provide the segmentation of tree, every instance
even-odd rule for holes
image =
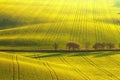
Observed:
[[[56,43],[54,43],[53,48],[54,46],[54,50],[58,50],[58,44]]]
[[[105,43],[95,43],[93,46],[94,49],[97,50],[101,50],[105,49]]]
[[[79,43],[75,42],[69,42],[66,44],[66,48],[70,50],[72,49],[73,51],[77,49],[79,50],[80,46]]]

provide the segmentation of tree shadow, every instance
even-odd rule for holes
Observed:
[[[28,57],[35,58],[44,58],[55,57],[65,55],[67,53],[61,52],[63,53],[57,52],[55,53],[51,52],[47,52],[47,55],[46,52],[42,52],[42,54],[45,54],[43,55],[42,56],[40,52],[40,54],[38,53],[33,54],[32,56],[28,56]]]
[[[36,56],[32,56],[32,58],[43,58],[54,57],[62,55],[60,54],[48,54],[50,55],[45,55],[41,56],[41,55]]]
[[[80,53],[82,52],[78,53],[73,53],[75,54],[70,56],[72,57],[75,56],[73,57],[78,56],[92,56],[96,58],[109,56],[120,54],[120,52],[118,51],[105,51],[101,52],[86,52]]]
[[[30,58],[35,58],[36,60],[37,58],[53,58],[53,57],[59,57],[59,56],[67,56],[67,57],[83,57],[84,56],[84,57],[91,56],[95,58],[101,58],[101,57],[113,56],[113,55],[120,55],[120,51],[96,51],[96,52],[47,52],[47,51],[46,52],[29,52],[30,55],[24,57],[30,57]],[[13,51],[8,53],[9,53],[13,54],[14,53]],[[28,54],[28,52],[26,52]],[[15,53],[16,53],[16,52]],[[18,53],[18,52],[17,52]],[[21,52],[20,53],[21,53]],[[23,52],[22,52],[23,53]],[[25,53],[24,53],[25,54]],[[32,54],[32,55],[31,55]]]
[[[78,56],[90,56],[98,54],[97,52],[76,52],[78,53],[72,53],[74,54],[70,55],[72,57],[75,56],[73,57]]]
[[[102,57],[111,56],[115,55],[120,54],[120,52],[105,52],[98,54],[93,57],[97,57],[95,58],[99,57],[97,58]]]
[[[103,51],[99,52],[55,52],[57,53],[53,52],[55,53],[51,52],[50,52],[46,54],[44,52],[42,53],[46,55],[42,55],[38,53],[39,54],[35,54],[31,56],[28,57],[35,58],[44,58],[55,57],[62,56],[73,57],[77,57],[81,56],[79,57],[86,56],[91,56],[95,58],[97,58],[109,56],[120,54],[120,52],[118,51],[108,51],[104,52],[106,51]]]

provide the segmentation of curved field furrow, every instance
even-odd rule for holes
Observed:
[[[59,80],[59,79],[55,71],[54,72],[54,68],[53,70],[52,67],[48,64],[50,63],[44,62],[43,63],[43,64],[49,72],[51,77],[51,80]],[[41,58],[37,58],[40,60],[41,60]],[[39,63],[38,62],[38,64],[39,64]]]
[[[59,79],[56,72],[55,71],[46,61],[46,64],[50,69],[53,73],[55,78],[52,80],[59,80]]]
[[[100,65],[96,65],[93,61],[86,57],[81,57],[84,59],[90,64],[94,67],[95,67],[106,74],[107,75],[112,79],[119,80],[120,80],[120,78],[117,76],[106,70],[100,67],[98,66]]]
[[[106,57],[106,58],[115,64],[120,67],[120,61],[119,61],[114,58],[110,56],[108,57]]]
[[[17,72],[18,70],[17,77],[18,77],[17,80],[20,80],[20,66],[18,60],[18,56],[16,54],[15,58],[17,66]]]
[[[13,66],[12,64],[13,68],[12,74],[13,72],[12,76],[13,74],[13,80],[15,80],[15,74],[16,76],[15,72],[15,68],[14,61],[14,56],[12,56],[12,60]]]
[[[47,65],[44,63],[43,62],[44,65],[48,70],[51,76],[52,80],[56,79],[56,76],[55,78],[54,74],[48,66],[49,65]]]
[[[61,56],[58,58],[66,64],[71,66],[84,80],[92,80],[86,75],[84,75],[86,74],[82,72],[79,68],[74,65],[69,63],[63,56]]]

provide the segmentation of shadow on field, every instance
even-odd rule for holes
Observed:
[[[85,52],[81,53],[73,53],[75,54],[71,55],[72,57],[75,56],[92,56],[96,58],[109,56],[120,54],[120,52],[116,52],[114,51],[115,52],[109,51],[111,52],[107,51],[109,52],[87,52],[83,53]]]
[[[95,57],[103,57],[115,55],[120,54],[120,52],[102,52],[104,53],[100,53],[94,56]]]
[[[52,57],[61,56],[63,54],[59,53],[50,54],[52,53],[46,55],[42,55],[38,54],[31,57],[32,58],[45,58]]]
[[[57,57],[57,56],[62,56],[66,54],[68,54],[68,53],[65,52],[55,52],[53,53],[53,52],[42,52],[42,53],[40,53],[38,52],[38,53],[34,53],[33,55],[30,56],[27,56],[27,57],[31,57],[31,58],[48,58],[48,57]],[[71,54],[69,53],[69,54]]]
[[[60,52],[52,53],[54,52],[43,53],[45,52],[41,53],[36,53],[28,57],[35,58],[47,58],[51,57],[49,58],[54,57],[62,56],[73,57],[78,57],[87,56],[91,56],[95,58],[103,57],[115,55],[120,54],[120,52],[115,51],[117,52],[113,51],[115,52],[109,51],[105,52]]]
[[[53,23],[56,22],[52,20],[48,20],[47,18],[40,18],[34,17],[24,16],[26,17],[22,16],[18,16],[16,17],[6,14],[4,14],[0,12],[0,30],[12,28],[19,27],[27,25],[31,25],[45,23],[51,23],[49,22]]]
[[[96,21],[106,23],[118,25],[120,25],[120,20],[118,19],[100,19],[102,20],[98,19],[94,21]],[[116,13],[119,15],[120,15],[120,13]]]
[[[62,56],[71,57],[80,57],[87,56],[85,57],[90,56],[96,58],[105,57],[109,56],[120,55],[120,51],[119,50],[117,51],[118,50],[112,51],[92,51],[91,52],[89,51],[84,52],[86,51],[82,52],[84,51],[81,52],[77,52],[63,51],[58,52],[56,51],[51,50],[45,51],[47,50],[40,51],[36,51],[32,50],[34,51],[31,51],[27,50],[29,51],[25,50],[27,51],[21,50],[23,51],[19,50],[21,51],[17,50],[19,51],[15,50],[0,50],[3,52],[8,52],[14,54],[15,53],[22,54],[20,53],[24,54],[25,57],[36,58],[49,58]],[[29,52],[29,56],[28,54]]]

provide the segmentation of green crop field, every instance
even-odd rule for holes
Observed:
[[[120,0],[0,0],[0,80],[120,80],[120,22]],[[105,47],[106,50],[102,51],[93,50],[96,47],[93,47],[95,43],[115,44],[110,51]],[[79,51],[66,51],[66,44],[71,41],[75,42],[80,44],[80,48],[81,52]],[[58,51],[54,51],[54,46],[55,42],[58,46]],[[85,52],[86,48],[86,43],[90,44],[89,45],[89,50]]]
[[[118,0],[58,0],[29,0],[23,0],[19,1],[13,0],[5,1],[7,0],[0,0],[0,48],[3,49],[17,49],[21,50],[26,49],[33,49],[33,46],[35,50],[42,49],[52,49],[52,46],[55,42],[59,44],[59,48],[61,49],[65,49],[65,46],[66,42],[71,41],[75,41],[80,43],[81,44],[81,48],[84,48],[84,44],[87,42],[91,43],[91,47],[94,43],[99,42],[111,42],[116,44],[120,43],[120,26],[119,28],[120,20],[120,6],[119,8],[120,1]]]
[[[84,53],[86,52],[80,53],[82,52],[74,53],[43,53],[35,52],[37,53],[31,52],[32,53],[24,52],[0,52],[0,80],[120,80],[120,60],[119,62],[120,56],[120,52],[92,52]]]

